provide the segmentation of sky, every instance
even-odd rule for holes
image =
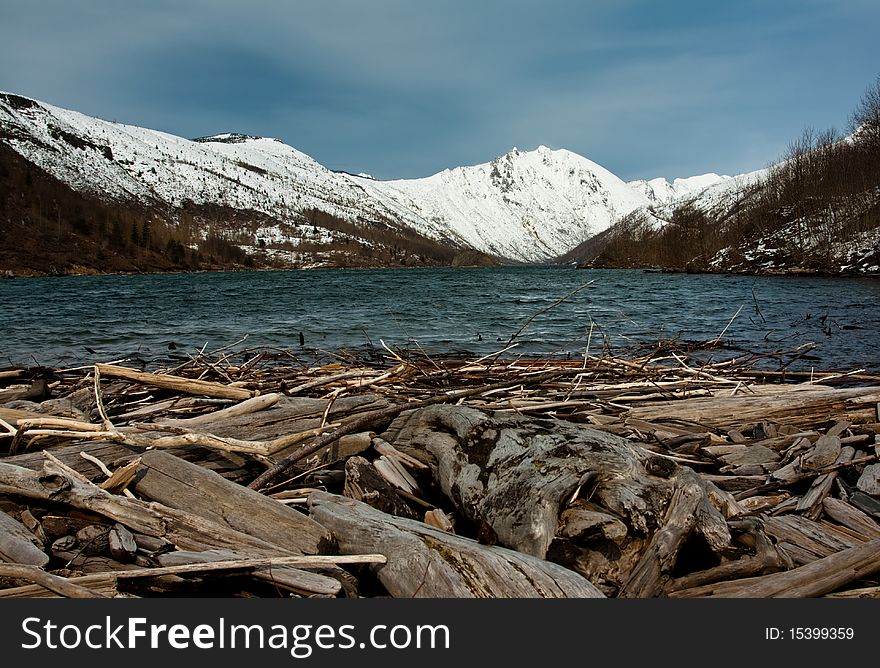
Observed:
[[[648,2],[644,0],[441,0],[248,0],[2,0],[0,7],[0,88],[101,118],[152,128],[191,138],[228,131],[280,138],[332,169],[369,173],[378,178],[416,178],[457,166],[486,162],[516,147],[527,151],[540,145],[571,150],[601,164],[625,180],[663,176],[671,179],[709,172],[735,174],[762,168],[774,161],[805,127],[843,129],[864,90],[880,73],[880,3],[875,0],[769,0]]]

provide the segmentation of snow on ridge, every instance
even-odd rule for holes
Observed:
[[[684,179],[625,182],[601,165],[566,149],[552,149],[542,145],[528,152],[516,148],[486,163],[451,168],[421,179],[378,181],[370,176],[331,171],[303,152],[276,139],[227,132],[191,140],[155,130],[106,121],[12,94],[0,95],[0,126],[13,129],[4,140],[26,158],[76,189],[113,199],[160,203],[178,207],[187,202],[218,205],[261,212],[283,223],[297,220],[305,209],[317,208],[350,221],[386,220],[406,225],[424,235],[456,246],[467,246],[516,261],[538,262],[552,259],[607,228],[628,212],[661,204],[666,206],[685,197],[719,197],[740,185],[740,178],[708,174]],[[267,228],[266,236],[273,240],[282,232]]]
[[[617,218],[649,202],[645,196],[596,163],[571,151],[540,146],[531,152],[515,148],[487,163],[449,169],[421,179],[371,182],[361,184],[371,195],[397,211],[399,215],[423,233],[433,235],[443,229],[479,250],[526,262],[547,261],[565,252],[575,245],[610,226]]]

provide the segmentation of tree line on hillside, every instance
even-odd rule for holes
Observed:
[[[312,208],[301,212],[304,220],[316,229],[321,228],[335,233],[333,243],[325,244],[304,240],[298,248],[303,252],[331,251],[337,254],[338,264],[364,265],[369,263],[396,266],[430,265],[441,266],[462,264],[473,265],[487,265],[496,263],[492,257],[476,251],[462,250],[449,243],[442,243],[421,235],[413,229],[382,219],[355,223],[316,208]]]
[[[586,242],[561,259],[599,266],[633,267],[654,266],[702,271],[711,269],[719,251],[729,248],[723,262],[730,267],[749,258],[749,251],[768,238],[781,245],[778,260],[786,266],[822,271],[833,271],[840,259],[833,256],[834,245],[858,238],[860,234],[880,228],[880,81],[880,76],[866,91],[851,115],[846,136],[835,130],[818,131],[808,128],[790,144],[779,161],[768,169],[766,175],[746,187],[731,199],[705,209],[690,203],[684,203],[665,215],[656,210],[638,210],[628,215],[604,233]],[[665,218],[661,227],[653,222],[655,217]]]
[[[92,195],[77,192],[29,162],[10,147],[0,141],[0,223],[4,232],[0,237],[0,271],[27,274],[62,274],[74,272],[131,272],[210,268],[252,264],[252,259],[240,247],[216,232],[202,239],[198,234],[198,224],[192,224],[192,216],[185,213],[169,212],[133,203],[109,202]]]
[[[475,251],[465,251],[428,238],[386,219],[352,222],[315,208],[299,212],[284,211],[282,220],[257,211],[241,210],[218,204],[197,204],[186,200],[179,208],[104,200],[97,195],[78,192],[30,162],[0,140],[0,272],[21,275],[120,272],[138,272],[287,266],[318,262],[335,266],[408,266],[494,263],[493,259]],[[285,226],[296,238],[273,242],[257,235],[260,227]],[[272,250],[288,251],[279,255]]]

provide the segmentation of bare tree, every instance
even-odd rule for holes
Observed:
[[[849,130],[857,135],[859,140],[864,140],[876,146],[880,141],[880,74],[866,90],[850,118]]]

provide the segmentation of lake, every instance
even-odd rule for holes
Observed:
[[[75,366],[136,355],[151,362],[196,351],[206,344],[209,350],[230,344],[247,335],[246,346],[278,346],[311,356],[345,349],[362,351],[383,341],[390,347],[422,349],[429,354],[462,353],[480,355],[498,351],[527,320],[588,281],[594,281],[567,300],[535,317],[517,339],[518,346],[505,355],[583,355],[588,343],[592,354],[607,346],[616,354],[630,354],[670,339],[688,342],[714,339],[724,332],[725,349],[715,353],[716,360],[746,351],[761,353],[788,350],[808,341],[818,344],[808,357],[790,368],[880,370],[877,333],[880,329],[880,280],[873,278],[768,277],[647,273],[637,270],[582,270],[553,267],[509,267],[235,272],[182,274],[49,277],[0,281],[0,365]]]

